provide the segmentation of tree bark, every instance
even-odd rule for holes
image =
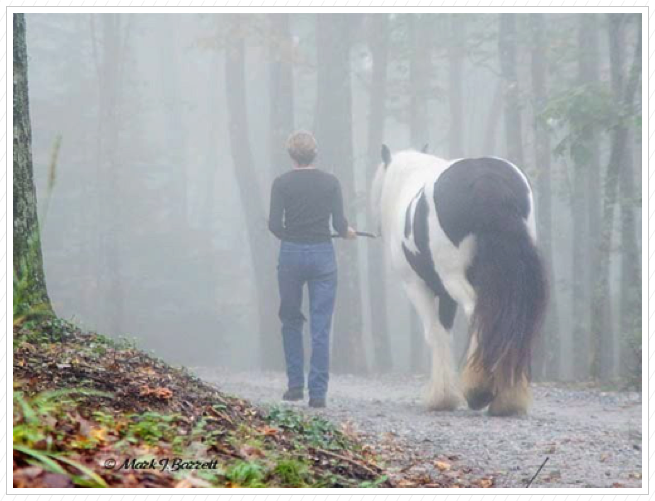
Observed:
[[[409,117],[410,141],[414,148],[420,149],[428,142],[429,132],[427,109],[427,101],[429,97],[429,64],[430,58],[426,51],[430,46],[428,38],[428,28],[425,15],[408,14],[408,30],[410,50],[409,73],[410,100]],[[422,325],[418,315],[413,306],[408,301],[410,312],[410,370],[419,373],[427,372],[430,362]]]
[[[14,279],[23,284],[24,292],[21,296],[21,307],[29,308],[37,306],[45,311],[53,312],[47,290],[43,262],[37,207],[37,199],[33,173],[32,150],[32,138],[29,105],[28,86],[28,70],[25,14],[13,14],[13,127],[14,131],[13,144],[13,263]]]
[[[293,43],[290,30],[289,14],[275,14],[269,16],[271,40],[269,71],[270,135],[269,145],[272,163],[272,176],[275,177],[284,172],[289,164],[289,158],[286,149],[286,139],[293,130],[294,126],[293,54]]]
[[[486,156],[495,155],[497,146],[497,133],[499,128],[500,120],[503,114],[504,100],[504,83],[501,79],[498,83],[491,102],[486,122],[485,132],[482,155]]]
[[[500,14],[498,43],[502,80],[504,84],[504,110],[507,158],[518,166],[524,166],[524,160],[521,119],[521,109],[518,78],[517,73],[517,35],[516,22],[517,14]]]
[[[592,313],[591,374],[594,379],[609,379],[613,372],[612,350],[613,346],[612,325],[606,322],[606,314],[611,308],[609,279],[614,209],[617,201],[618,187],[624,166],[628,135],[626,121],[632,111],[631,109],[641,73],[641,24],[639,24],[635,53],[627,84],[625,85],[622,71],[624,60],[623,41],[624,16],[608,14],[609,27],[608,32],[609,37],[610,71],[614,100],[619,106],[617,121],[611,132],[611,150],[605,178],[605,193],[603,204],[601,235],[599,243],[599,264],[593,298]]]
[[[222,77],[220,69],[221,67],[218,54],[212,54],[207,72],[209,93],[209,97],[207,105],[210,112],[209,125],[207,129],[206,149],[207,153],[207,161],[208,167],[205,174],[203,192],[202,219],[204,228],[212,228],[214,215],[215,185],[216,173],[219,163],[219,152],[221,145],[216,143],[219,136],[219,128],[221,108],[219,96],[218,92],[212,92],[216,84]]]
[[[464,156],[463,136],[464,132],[463,124],[464,114],[463,91],[463,66],[465,51],[465,39],[466,41],[464,15],[450,14],[449,17],[448,71],[449,112],[450,125],[449,130],[449,154],[450,158],[459,158]]]
[[[588,379],[591,361],[590,352],[590,329],[592,302],[592,292],[594,288],[598,266],[598,245],[601,228],[600,220],[601,206],[600,201],[602,197],[600,182],[601,177],[599,131],[592,117],[582,133],[580,150],[582,155],[576,163],[575,197],[584,197],[586,231],[581,230],[579,220],[573,235],[584,234],[584,239],[580,239],[577,243],[580,250],[574,250],[578,264],[582,258],[581,268],[573,268],[573,276],[582,275],[583,287],[577,287],[578,292],[584,299],[584,308],[576,310],[573,344],[574,364],[574,377],[581,379]],[[591,88],[597,86],[600,80],[599,31],[599,15],[579,16],[578,37],[578,77],[580,85]],[[584,187],[579,187],[580,182],[578,178],[582,172]],[[579,214],[577,219],[584,219]]]
[[[350,53],[353,20],[346,14],[319,14],[317,18],[317,91],[316,135],[320,151],[318,161],[321,167],[334,173],[341,182],[345,209],[352,226],[356,226],[356,214],[353,204],[355,200],[354,161],[352,137],[352,107]],[[360,283],[356,242],[337,242],[336,246],[339,265],[339,287],[335,312],[332,366],[335,372],[363,373],[367,371],[366,355],[363,349]]]
[[[263,369],[279,369],[282,365],[281,345],[279,334],[271,327],[278,324],[274,298],[278,296],[275,291],[275,249],[267,225],[267,219],[249,140],[249,133],[245,78],[245,56],[243,15],[235,15],[230,18],[227,39],[225,63],[226,91],[230,146],[245,222],[256,287],[260,342],[259,358]]]
[[[628,376],[633,375],[634,355],[631,343],[641,331],[641,259],[637,237],[636,211],[639,207],[638,202],[640,195],[636,190],[634,168],[634,154],[631,146],[634,142],[634,128],[626,122],[628,129],[628,145],[625,149],[623,166],[620,177],[621,203],[621,263],[620,304],[619,314],[620,318],[619,342],[620,348],[619,367],[621,376]],[[626,110],[626,115],[632,119],[632,110]]]
[[[167,156],[172,165],[169,181],[170,191],[173,196],[169,203],[174,204],[174,210],[171,210],[171,232],[186,231],[188,224],[187,170],[188,165],[187,142],[187,134],[184,122],[182,101],[184,94],[181,88],[179,70],[180,65],[178,31],[182,25],[184,17],[168,16],[162,16],[163,24],[159,24],[159,69],[161,77],[161,88],[165,113]]]
[[[410,133],[410,139],[414,148],[420,149],[427,143],[429,135],[427,99],[429,99],[429,58],[426,53],[426,47],[429,47],[426,20],[423,16],[416,14],[408,15],[410,46],[409,77],[410,97],[409,121]]]
[[[384,135],[386,112],[387,74],[389,43],[389,14],[374,14],[369,16],[369,46],[372,57],[372,63],[368,134],[368,172],[367,179],[370,183],[374,177],[380,161],[380,149]],[[386,270],[383,247],[377,242],[367,242],[370,321],[374,351],[373,365],[376,372],[387,372],[392,369],[393,363],[389,338],[387,315]],[[371,201],[369,197],[366,204],[371,207]],[[371,189],[365,191],[370,195]]]
[[[530,32],[532,40],[531,51],[531,68],[534,115],[535,158],[538,171],[537,186],[537,219],[539,247],[545,259],[550,281],[550,303],[542,335],[539,344],[542,357],[539,365],[535,365],[535,376],[544,379],[559,379],[561,375],[559,330],[556,298],[553,285],[555,283],[552,242],[552,225],[551,154],[550,135],[545,125],[538,117],[547,104],[547,73],[546,34],[545,17],[541,14],[530,14]]]
[[[621,200],[620,204],[621,228],[621,269],[619,319],[619,370],[621,376],[628,376],[632,375],[635,360],[631,342],[641,333],[641,290],[642,286],[640,265],[641,259],[637,238],[636,219],[635,211],[638,206],[636,201],[639,195],[637,194],[633,169],[634,165],[634,156],[631,148],[626,146],[625,164],[620,177],[620,188]],[[632,137],[632,130],[629,130],[628,138]],[[633,140],[628,143],[633,144]]]

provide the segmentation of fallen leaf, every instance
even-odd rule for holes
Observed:
[[[443,461],[435,461],[435,466],[441,471],[451,470],[451,464],[448,463]]]
[[[103,442],[106,441],[107,432],[107,428],[98,427],[94,427],[90,432],[89,436],[93,439],[99,442]]]
[[[279,430],[275,428],[269,426],[265,426],[260,430],[263,435],[270,436],[275,435],[277,434]]]
[[[489,488],[493,486],[493,479],[484,478],[479,480],[478,485],[483,488]]]
[[[166,388],[158,388],[154,390],[155,397],[163,399],[168,399],[172,398],[173,394],[173,393],[170,389]]]

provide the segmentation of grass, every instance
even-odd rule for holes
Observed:
[[[308,480],[309,472],[307,465],[303,461],[296,459],[283,459],[278,462],[274,470],[274,474],[280,479],[282,483],[294,487],[302,487],[306,486],[306,481]]]
[[[307,417],[290,409],[281,407],[273,407],[268,414],[267,418],[270,423],[292,432],[297,436],[303,438],[304,442],[313,447],[331,450],[337,450],[347,448],[359,449],[360,445],[345,436],[330,422],[318,416]]]

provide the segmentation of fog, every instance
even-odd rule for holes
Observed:
[[[603,380],[634,376],[641,349],[641,79],[630,107],[620,107],[631,79],[640,15],[617,14],[500,15],[494,14],[28,14],[26,18],[34,165],[47,284],[56,314],[111,337],[127,337],[170,362],[192,366],[222,366],[237,369],[280,368],[282,359],[275,263],[279,242],[266,229],[271,180],[292,166],[285,152],[285,138],[296,128],[315,131],[319,144],[317,166],[336,174],[343,186],[347,217],[357,229],[375,232],[367,212],[367,195],[382,141],[393,150],[428,147],[429,153],[446,158],[500,155],[517,163],[531,179],[536,198],[539,235],[549,232],[551,251],[542,249],[551,265],[551,308],[537,358],[543,360],[535,375],[541,379],[588,379],[592,373],[590,348],[598,338]],[[333,337],[333,369],[338,372],[427,372],[428,362],[417,320],[396,276],[386,264],[373,271],[369,260],[383,248],[381,240],[360,238],[355,243],[337,240],[340,282]],[[602,243],[600,237],[612,145],[617,126],[627,128],[619,190],[611,225],[608,297],[604,332],[594,332],[591,314]],[[454,336],[458,354],[466,344],[466,326],[458,314]],[[551,225],[542,216],[545,206],[551,213]],[[356,338],[362,351],[349,350]],[[381,318],[384,332],[371,324]]]

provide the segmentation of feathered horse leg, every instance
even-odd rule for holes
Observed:
[[[467,352],[467,359],[466,364],[462,373],[462,382],[463,392],[469,407],[474,410],[478,410],[482,409],[491,403],[494,397],[493,381],[487,371],[485,371],[481,363],[477,362],[473,356],[478,347],[477,333],[472,333]]]
[[[520,379],[512,384],[504,386],[499,388],[490,405],[488,411],[489,415],[496,416],[500,416],[521,415],[526,414],[532,399],[527,377],[524,373]]]
[[[406,284],[407,293],[423,323],[425,339],[432,352],[432,362],[430,382],[425,397],[428,407],[433,410],[455,410],[462,400],[461,392],[458,386],[457,376],[455,371],[451,348],[451,336],[438,319],[436,300],[433,293],[421,282],[417,280]]]

